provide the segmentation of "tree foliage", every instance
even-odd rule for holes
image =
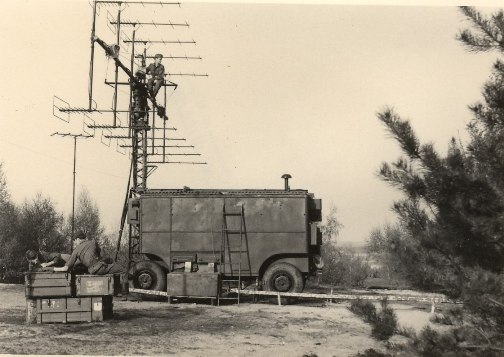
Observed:
[[[364,281],[370,274],[371,270],[368,264],[362,256],[358,255],[352,247],[346,247],[337,245],[337,238],[339,237],[341,230],[344,226],[337,217],[337,207],[332,205],[321,227],[323,244],[321,250],[324,263],[321,279],[323,283],[334,285],[350,287],[358,287],[363,285]]]
[[[324,244],[335,244],[336,240],[339,235],[341,230],[344,226],[339,220],[337,216],[337,207],[333,205],[329,208],[329,212],[326,217],[325,222],[321,226],[321,230]]]
[[[104,229],[101,224],[99,208],[92,198],[89,192],[86,188],[83,188],[78,197],[75,212],[75,221],[74,232],[83,231],[89,239],[93,239],[100,242],[104,233]],[[71,232],[72,217],[70,215],[67,220],[67,225],[66,229]]]
[[[62,233],[63,221],[63,215],[57,211],[55,205],[50,198],[44,197],[39,192],[33,200],[24,202],[21,207],[20,211],[19,222],[20,226],[18,230],[20,240],[27,243],[22,249],[37,249],[52,252],[67,252],[69,247]]]
[[[0,281],[10,281],[19,282],[23,271],[27,270],[27,264],[24,253],[29,249],[65,253],[70,253],[71,221],[71,216],[65,221],[63,214],[58,211],[54,202],[49,198],[39,193],[32,199],[27,199],[19,207],[11,201],[4,172],[0,163],[0,247]],[[107,239],[104,234],[104,229],[101,225],[99,210],[87,190],[83,190],[78,199],[75,220],[75,230],[82,230],[87,233],[88,237],[101,241],[105,244],[105,249],[115,254],[115,245],[110,237]],[[127,247],[122,247],[120,258],[124,259],[125,253],[127,254]]]
[[[393,162],[383,163],[377,173],[381,179],[403,192],[403,197],[392,205],[400,221],[395,231],[377,232],[371,235],[370,247],[387,252],[403,264],[403,271],[417,287],[433,290],[442,290],[464,301],[466,309],[474,315],[473,326],[480,336],[484,335],[490,349],[503,348],[499,345],[504,329],[504,228],[504,64],[497,59],[492,69],[492,74],[483,88],[483,101],[470,106],[473,116],[467,127],[469,142],[464,144],[454,138],[449,142],[446,154],[439,154],[431,143],[421,143],[408,120],[402,118],[390,107],[378,114],[378,118],[401,148],[403,155]],[[472,7],[460,7],[462,11],[472,23],[473,28],[462,30],[457,37],[469,50],[478,52],[496,50],[504,53],[504,13],[500,11],[487,18]],[[443,340],[446,336],[433,334],[426,330],[424,340]],[[448,350],[455,351],[461,341],[476,341],[471,337],[459,339],[453,343],[457,346]],[[425,350],[436,344],[426,344]]]
[[[0,280],[4,280],[9,278],[10,266],[19,259],[16,254],[17,237],[16,233],[18,225],[18,218],[19,214],[18,210],[12,202],[8,191],[7,182],[3,169],[3,166],[0,162],[0,247],[3,247],[0,250]]]
[[[474,24],[472,29],[462,29],[457,36],[457,39],[463,43],[468,50],[475,52],[486,52],[496,50],[504,52],[504,12],[501,10],[490,16],[485,16],[483,15],[473,7],[465,6],[461,6],[460,9],[463,14]]]

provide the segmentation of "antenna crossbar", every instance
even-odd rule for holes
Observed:
[[[197,153],[150,153],[149,156],[201,156],[201,154]]]
[[[65,133],[55,132],[50,135],[51,136],[55,136],[55,135],[59,136],[64,137],[68,136],[76,138],[90,138],[94,137],[93,135],[79,134]]]
[[[165,2],[159,1],[155,2],[137,1],[116,1],[100,0],[96,0],[95,2],[96,4],[115,5],[120,5],[124,4],[129,5],[135,5],[139,4],[144,5],[176,5],[181,6],[181,2]]]
[[[202,57],[198,56],[177,56],[167,55],[163,55],[163,58],[166,59],[176,59],[195,60],[202,60]],[[148,55],[150,56],[145,56],[145,58],[154,59],[155,57],[156,56]],[[135,58],[143,58],[143,55],[136,55]]]
[[[149,161],[149,164],[184,164],[201,165],[205,165],[208,163],[204,162],[189,162],[177,161],[179,162],[173,161]]]
[[[184,138],[166,138],[162,140],[171,141],[186,141],[186,139]],[[133,145],[125,144],[121,144],[120,147],[125,148],[130,148],[134,147]],[[152,148],[152,147],[159,148],[168,147],[170,146],[156,145],[147,145]],[[121,139],[120,137],[119,139]],[[124,139],[123,137],[122,139]],[[150,140],[152,140],[151,138]]]
[[[197,43],[193,40],[178,40],[180,39],[167,41],[165,40],[148,40],[137,39],[133,40],[123,40],[124,43],[142,43],[145,45],[149,43],[154,44],[181,44],[179,45],[188,44],[195,44]]]
[[[179,86],[178,85],[174,83],[170,82],[166,83],[163,83],[162,86],[175,87]],[[108,85],[114,85],[117,83],[114,81],[105,81],[104,83]],[[129,82],[117,82],[118,85],[131,85],[131,83]]]
[[[190,26],[187,22],[183,23],[172,23],[171,21],[167,23],[150,22],[130,21],[127,20],[123,21],[121,20],[120,22],[116,21],[110,21],[109,23],[112,25],[116,25],[119,23],[120,25],[135,26],[139,25],[146,26],[144,25],[163,26],[169,26],[173,27],[177,26],[188,27]]]
[[[208,74],[204,74],[188,73],[184,73],[178,72],[180,73],[168,73],[164,75],[173,76],[185,76],[202,77],[208,77]]]
[[[111,139],[132,139],[136,137],[125,135],[103,135],[104,138]],[[168,127],[166,130],[170,130]],[[162,130],[163,128],[158,128],[160,129]],[[157,128],[155,128],[155,129],[159,129]],[[165,139],[168,140],[170,139]],[[174,130],[176,130],[175,128]],[[172,140],[174,140],[173,138]],[[125,145],[124,147],[126,147]]]

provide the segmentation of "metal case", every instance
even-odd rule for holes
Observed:
[[[27,298],[46,297],[61,297],[72,296],[73,292],[72,276],[70,272],[27,272],[25,275],[25,294]]]
[[[37,323],[58,323],[81,322],[87,322],[102,321],[113,317],[113,309],[112,296],[103,296],[105,297],[59,298],[49,298],[37,299],[36,309],[37,319]]]
[[[183,296],[206,297],[216,297],[219,295],[220,277],[220,273],[171,273],[167,275],[167,293],[172,296]]]
[[[119,275],[108,274],[110,275],[77,275],[75,279],[76,285],[76,296],[106,296],[115,294],[119,291],[120,287]]]

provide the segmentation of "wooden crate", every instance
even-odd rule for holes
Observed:
[[[113,296],[104,296],[102,297],[86,297],[64,298],[41,298],[37,299],[36,306],[37,323],[58,323],[81,322],[92,322],[101,321],[112,318],[113,314]]]
[[[219,295],[220,277],[220,273],[171,273],[167,275],[167,293],[172,296],[184,296],[207,297],[215,297]]]
[[[120,292],[121,287],[120,282],[120,276],[118,275],[108,274],[110,275],[77,275],[75,279],[76,285],[76,296],[103,296],[114,295]]]
[[[72,276],[70,272],[27,272],[25,275],[25,294],[27,298],[48,297],[67,297],[72,296],[73,292]]]

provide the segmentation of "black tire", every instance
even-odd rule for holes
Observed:
[[[131,273],[134,287],[139,289],[161,291],[166,291],[166,273],[164,269],[156,263],[151,261],[140,261],[135,264],[132,269]]]
[[[268,267],[268,268],[263,276],[263,289],[267,291],[292,292],[299,293],[303,291],[304,287],[304,280],[300,271],[294,266],[288,263],[275,263]]]

